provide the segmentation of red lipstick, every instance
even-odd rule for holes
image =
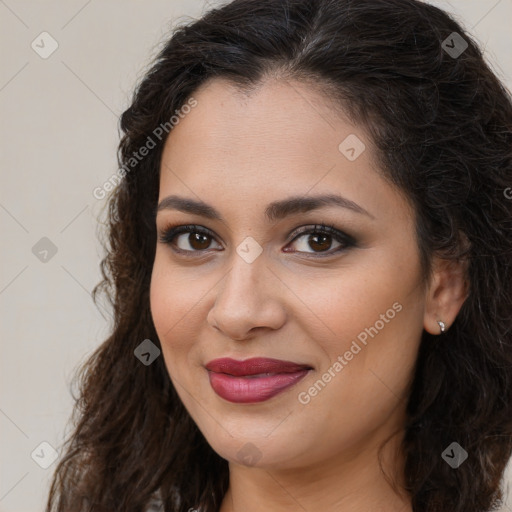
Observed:
[[[221,358],[210,361],[205,367],[208,371],[210,384],[215,392],[221,397],[231,402],[238,403],[253,403],[267,400],[300,381],[312,368],[311,366],[281,360],[266,358],[253,358],[242,361],[238,361],[230,358]]]

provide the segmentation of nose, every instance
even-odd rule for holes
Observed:
[[[269,268],[263,254],[251,263],[247,263],[235,252],[231,269],[215,289],[217,293],[214,304],[207,316],[207,320],[210,325],[231,339],[240,341],[251,337],[254,332],[266,329],[275,330],[280,328],[286,320],[286,311],[282,294],[286,288],[276,275],[274,271]]]

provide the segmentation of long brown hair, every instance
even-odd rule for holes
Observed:
[[[236,0],[176,29],[138,86],[130,107],[122,114],[120,125],[123,133],[117,156],[125,175],[108,200],[106,255],[101,264],[103,280],[94,290],[94,300],[101,291],[111,300],[114,321],[110,335],[76,374],[81,386],[73,414],[73,432],[66,441],[66,450],[55,471],[46,510],[50,512],[107,511],[143,511],[158,490],[165,512],[184,512],[192,508],[217,512],[229,482],[228,464],[208,444],[179,399],[161,356],[146,367],[133,353],[145,338],[160,346],[150,312],[149,289],[156,244],[155,208],[158,197],[160,160],[165,137],[156,137],[155,129],[168,121],[206,80],[221,76],[243,88],[256,85],[269,73],[319,84],[329,90],[354,120],[367,128],[377,149],[382,173],[405,192],[416,210],[418,242],[425,276],[429,276],[434,253],[449,258],[467,257],[470,292],[455,322],[442,338],[423,332],[411,394],[408,400],[404,443],[406,484],[415,512],[485,512],[500,499],[500,481],[512,451],[512,166],[512,104],[510,96],[483,59],[477,44],[452,18],[436,7],[413,0]],[[456,440],[470,455],[456,471],[441,458],[442,451]],[[156,143],[143,159],[133,157],[150,138]],[[470,243],[462,247],[461,235]]]

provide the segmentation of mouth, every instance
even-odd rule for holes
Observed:
[[[305,377],[313,368],[309,365],[267,358],[255,358],[239,361],[229,358],[222,358],[211,361],[205,366],[208,371],[210,384],[215,393],[222,398],[233,403],[255,403],[265,401],[293,386]]]

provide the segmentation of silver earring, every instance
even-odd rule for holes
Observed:
[[[446,330],[446,326],[444,322],[438,320],[437,322],[439,325],[441,333],[444,333]]]

